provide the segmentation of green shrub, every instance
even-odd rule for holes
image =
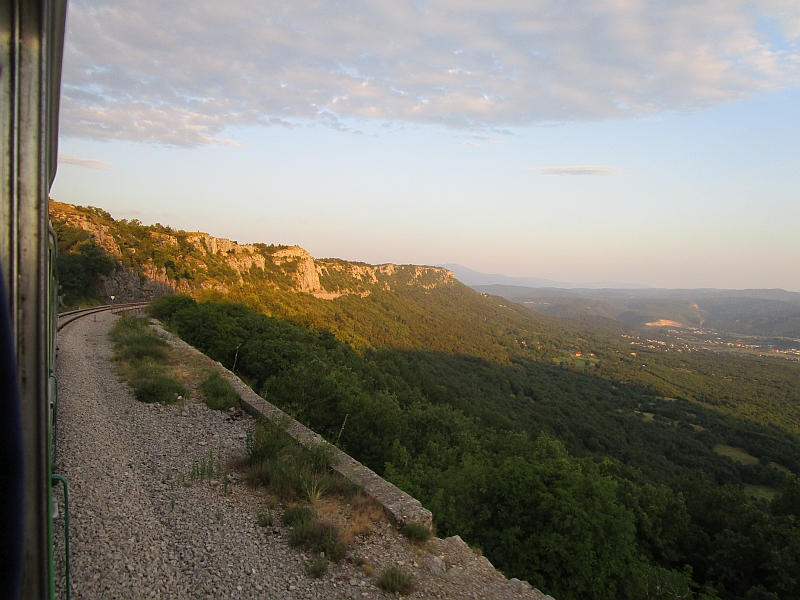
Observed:
[[[257,522],[260,527],[271,527],[274,523],[274,517],[270,509],[265,513],[259,513],[257,517]]]
[[[166,342],[160,338],[153,336],[142,336],[135,338],[131,338],[124,342],[120,351],[117,355],[119,360],[139,361],[148,359],[154,362],[162,364],[166,363],[168,359],[168,350]]]
[[[145,379],[136,379],[132,381],[132,385],[135,396],[139,401],[147,403],[155,403],[170,404],[176,401],[178,396],[185,396],[187,391],[184,385],[179,381],[168,376],[159,374]]]
[[[165,294],[148,306],[148,314],[154,318],[167,322],[172,318],[172,315],[182,309],[190,307],[196,303],[194,299],[185,294]]]
[[[94,242],[84,230],[53,222],[54,227],[57,231],[59,252],[56,260],[59,284],[63,292],[63,301],[66,307],[102,304],[105,300],[99,289],[100,275],[109,276],[118,268],[116,261]]]
[[[392,566],[385,569],[377,581],[377,585],[382,589],[390,593],[399,593],[404,595],[410,593],[413,589],[413,580],[410,574],[397,566]]]
[[[427,542],[431,537],[431,532],[428,528],[421,524],[413,522],[406,524],[401,533],[410,540],[416,542]]]
[[[339,539],[338,530],[332,526],[315,519],[311,518],[299,520],[294,523],[289,542],[293,547],[302,547],[311,552],[324,552],[327,558],[336,562],[344,558],[345,550]]]
[[[345,496],[352,495],[357,488],[330,470],[329,463],[335,455],[335,449],[328,444],[313,445],[306,449],[297,444],[286,432],[288,420],[280,422],[264,421],[257,424],[248,440],[248,451],[250,462],[249,474],[251,478],[269,487],[274,494],[282,499],[305,498],[313,503],[326,494],[333,493]]]
[[[263,420],[257,423],[247,440],[247,450],[251,462],[257,462],[264,459],[277,457],[294,451],[295,443],[286,431],[290,421],[286,419],[278,422]]]
[[[312,562],[307,566],[307,571],[310,576],[314,578],[319,578],[323,576],[328,572],[328,568],[329,564],[327,558],[320,556],[314,558]]]
[[[306,449],[308,456],[308,461],[312,472],[316,474],[325,472],[333,461],[336,455],[336,451],[334,447],[327,443],[310,444]]]
[[[136,398],[141,402],[171,404],[180,396],[186,396],[187,390],[181,382],[167,375],[165,367],[169,359],[169,348],[167,343],[150,328],[147,319],[121,315],[109,334],[115,346],[115,359],[121,363],[121,373],[131,384]]]
[[[293,526],[305,521],[310,521],[313,517],[313,511],[310,506],[302,505],[295,505],[285,509],[282,516],[283,523],[287,525]]]
[[[240,398],[238,394],[228,381],[218,372],[215,371],[210,373],[206,379],[200,385],[200,389],[204,396],[205,403],[210,409],[219,410],[226,410],[239,404]]]

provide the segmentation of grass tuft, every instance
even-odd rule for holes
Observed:
[[[401,532],[408,539],[415,542],[427,542],[431,537],[431,532],[428,528],[421,524],[412,522],[405,525]]]
[[[313,517],[313,511],[310,506],[300,505],[294,505],[285,509],[282,516],[283,523],[290,526],[293,526],[303,521],[310,521]]]
[[[302,547],[311,552],[323,552],[328,559],[337,562],[345,556],[345,550],[339,539],[338,530],[333,526],[312,518],[305,520],[301,520],[294,523],[289,542],[293,547]]]
[[[271,492],[280,498],[286,500],[302,498],[316,505],[323,497],[334,494],[345,496],[354,494],[358,489],[330,469],[330,463],[335,456],[335,449],[328,444],[324,443],[304,448],[295,442],[286,432],[288,421],[278,422],[264,421],[257,424],[248,439],[248,453],[250,466],[248,472],[250,479],[269,487]]]
[[[218,372],[212,371],[208,376],[200,385],[200,389],[203,394],[206,405],[211,409],[218,410],[225,410],[239,405],[240,399],[238,394],[228,381]]]
[[[269,510],[265,513],[259,513],[257,517],[257,522],[260,527],[269,527],[273,526],[274,522],[274,517],[272,512],[273,511]]]
[[[179,381],[166,375],[156,374],[146,378],[142,378],[134,379],[131,383],[135,396],[139,401],[147,403],[156,403],[169,404],[175,402],[177,397],[187,394],[185,386]]]
[[[150,328],[147,319],[122,315],[109,333],[115,347],[115,359],[120,365],[120,374],[131,383],[134,394],[138,400],[147,403],[172,404],[178,397],[187,395],[187,389],[181,382],[167,374],[167,365],[169,361],[169,349],[167,343]]]
[[[403,595],[410,593],[413,589],[413,578],[409,573],[397,566],[392,566],[385,569],[377,581],[378,587],[390,593],[399,593]]]
[[[312,577],[317,579],[325,575],[328,571],[329,562],[324,556],[319,556],[314,558],[312,562],[308,565],[307,570],[308,574]]]

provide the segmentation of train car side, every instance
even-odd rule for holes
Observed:
[[[7,325],[4,362],[6,366],[15,364],[17,393],[2,389],[3,415],[11,415],[1,424],[5,431],[20,431],[20,450],[24,469],[21,477],[11,478],[1,491],[3,506],[17,507],[6,499],[24,498],[23,509],[17,516],[21,526],[21,546],[17,547],[3,535],[1,541],[5,566],[14,565],[0,583],[2,597],[54,598],[52,539],[52,468],[57,384],[51,376],[55,358],[55,313],[58,292],[53,281],[56,249],[55,238],[48,225],[48,199],[56,168],[61,63],[67,0],[8,0],[0,3],[0,183],[0,265],[5,291]]]

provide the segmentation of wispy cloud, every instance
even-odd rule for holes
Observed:
[[[475,140],[479,142],[496,145],[505,145],[507,142],[504,140],[489,137],[480,135],[473,135],[469,138]],[[481,145],[480,143],[476,145]]]
[[[85,168],[100,170],[113,170],[113,165],[106,161],[95,159],[79,157],[61,152],[58,153],[58,163],[60,164],[77,166]]]
[[[431,0],[418,2],[351,0],[344,2],[287,2],[280,0],[239,0],[234,4],[208,0],[131,0],[122,4],[108,0],[70,0],[63,78],[62,135],[144,141],[180,146],[232,143],[223,136],[227,127],[258,124],[290,126],[314,122],[351,132],[363,121],[434,123],[485,135],[506,128],[540,124],[639,117],[669,110],[692,111],[800,83],[800,4],[795,0],[699,0],[692,2],[631,2],[615,0],[538,0]]]
[[[601,176],[616,175],[622,171],[617,167],[611,166],[585,165],[577,165],[575,166],[560,166],[534,167],[524,168],[524,170],[535,172],[544,176]]]

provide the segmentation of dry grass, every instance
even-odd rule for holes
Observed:
[[[321,519],[333,522],[334,521],[338,520],[338,517],[341,512],[341,506],[339,501],[335,498],[326,497],[319,500],[314,506],[314,510],[317,516]]]
[[[746,485],[744,490],[746,495],[750,498],[754,500],[768,502],[772,501],[777,492],[772,488],[766,486]]]
[[[759,460],[743,449],[721,444],[717,444],[713,449],[717,454],[728,457],[735,461],[745,465],[751,465],[758,464]]]
[[[233,471],[242,472],[246,471],[249,464],[248,458],[237,453],[232,453],[227,457],[226,462],[226,466],[228,471]]]
[[[357,538],[371,535],[374,531],[377,523],[386,521],[386,516],[382,507],[373,500],[361,492],[357,492],[351,499],[334,496],[321,497],[313,506],[313,511],[315,519],[337,530],[339,542],[346,548],[352,548]],[[365,558],[362,568],[368,575],[372,573],[373,568]]]
[[[170,355],[169,364],[171,368],[172,375],[186,386],[189,390],[189,398],[198,399],[202,400],[203,395],[200,389],[201,382],[208,378],[209,374],[213,372],[217,372],[218,367],[214,361],[204,355],[199,355],[190,350],[179,348],[170,348]]]
[[[374,573],[374,567],[369,559],[365,557],[358,553],[356,553],[352,556],[351,561],[354,565],[358,567],[368,576],[372,576]]]
[[[788,475],[792,475],[792,471],[782,465],[772,462],[769,466],[783,473]]]
[[[342,538],[344,545],[349,545],[356,536],[366,536],[373,532],[375,524],[385,520],[386,516],[382,507],[369,497],[360,492],[353,496],[348,506],[344,506],[345,522],[340,528]]]
[[[366,560],[365,560],[361,567],[362,570],[367,577],[371,577],[374,573],[374,567],[370,561]]]

